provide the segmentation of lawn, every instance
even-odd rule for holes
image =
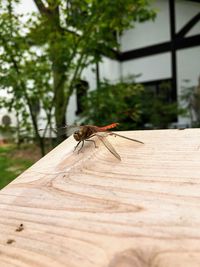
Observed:
[[[2,145],[4,146],[0,146],[0,190],[14,179],[21,173],[29,167],[36,161],[38,160],[40,156],[34,148],[30,146],[19,149],[14,145]],[[33,151],[36,151],[34,157],[33,155]]]

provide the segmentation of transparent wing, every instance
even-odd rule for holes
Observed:
[[[68,134],[67,133],[67,129],[65,127],[57,128],[47,127],[49,128],[39,129],[39,131],[40,135],[46,137],[54,137],[64,135]]]
[[[79,127],[77,126],[72,125],[68,125],[61,127],[57,128],[47,127],[49,128],[39,129],[40,134],[46,137],[52,137],[65,135],[69,136],[75,132],[75,131],[79,129]]]
[[[67,125],[66,130],[67,135],[70,136],[71,135],[76,131],[80,129],[80,126],[74,125]],[[62,130],[61,131],[62,133]]]
[[[120,155],[119,155],[111,144],[107,139],[107,137],[106,139],[107,134],[105,135],[95,134],[99,139],[105,146],[117,159],[121,160],[121,159]]]
[[[126,139],[136,142],[143,144],[145,144],[143,142],[135,139],[124,136],[116,133],[110,132],[106,133],[109,135],[116,136]]]

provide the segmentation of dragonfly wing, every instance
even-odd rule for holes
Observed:
[[[62,127],[56,128],[49,127],[45,129],[39,129],[40,133],[45,135],[46,136],[50,136],[52,133],[54,137],[55,136],[60,136],[65,135],[69,136],[75,132],[75,131],[79,129],[79,128],[80,127],[76,126],[67,125]]]
[[[64,135],[68,132],[67,131],[66,127],[57,128],[47,127],[49,128],[39,129],[39,131],[41,136],[50,137],[54,137]]]
[[[136,142],[143,144],[145,144],[143,142],[135,139],[124,136],[116,133],[110,132],[109,131],[109,135],[117,136],[122,138],[130,140]]]
[[[73,132],[80,130],[80,126],[73,125],[69,125],[69,127],[68,125],[66,130],[67,136],[69,136],[73,134],[75,133]]]
[[[111,144],[107,139],[106,136],[104,136],[97,134],[97,135],[100,140],[105,146],[117,159],[121,160],[121,159],[120,155],[119,155]]]

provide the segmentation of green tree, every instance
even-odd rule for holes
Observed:
[[[13,1],[1,2],[0,29],[0,33],[1,37],[0,42],[0,46],[1,50],[0,55],[0,71],[1,77],[0,84],[1,88],[7,91],[7,96],[0,99],[1,106],[7,107],[9,111],[15,110],[18,123],[17,132],[18,139],[20,139],[20,130],[31,130],[33,125],[34,134],[35,138],[40,146],[42,155],[45,155],[44,137],[39,134],[38,117],[38,109],[41,104],[46,114],[46,118],[49,125],[50,121],[52,108],[52,88],[49,82],[51,70],[50,65],[46,51],[44,48],[41,55],[38,51],[26,41],[24,32],[22,30],[23,26],[18,17],[14,15]]]
[[[120,33],[124,30],[132,26],[133,21],[143,21],[154,17],[154,12],[149,7],[149,1],[143,1],[121,0],[116,1],[104,0],[100,1],[94,0],[74,0],[62,1],[58,0],[50,1],[34,0],[39,10],[40,14],[36,23],[32,30],[30,35],[36,42],[41,40],[48,45],[49,58],[52,64],[53,84],[53,88],[55,99],[55,120],[58,127],[66,124],[66,108],[69,102],[69,99],[74,89],[74,86],[81,75],[84,68],[90,64],[100,61],[104,53],[112,56],[112,50],[118,48],[118,40],[113,36],[116,32]]]
[[[98,90],[91,91],[86,97],[84,103],[84,108],[81,117],[85,124],[105,125],[112,122],[116,122],[120,123],[118,129],[125,130],[130,129],[134,129],[139,127],[141,123],[141,115],[142,109],[141,104],[141,100],[143,92],[143,86],[135,83],[133,77],[128,77],[114,84],[112,84],[108,81],[101,82]]]
[[[13,11],[13,3],[18,2],[9,0],[5,1],[0,0],[1,9],[5,11],[0,14],[1,27],[0,33],[4,38],[0,45],[3,49],[3,53],[1,53],[1,62],[4,69],[5,63],[9,63],[9,68],[6,69],[8,86],[10,82],[16,83],[12,87],[12,91],[15,100],[22,99],[28,104],[28,111],[31,117],[37,139],[41,141],[38,132],[37,118],[34,117],[31,103],[41,99],[48,98],[47,117],[47,121],[49,124],[49,116],[54,110],[54,116],[57,128],[66,124],[66,111],[70,97],[73,92],[75,85],[80,78],[82,72],[88,65],[100,62],[104,55],[115,58],[115,52],[119,47],[118,39],[115,34],[120,34],[126,29],[133,27],[135,21],[144,21],[155,17],[155,13],[150,6],[151,1],[145,0],[83,0],[34,0],[39,12],[33,16],[22,26],[20,22],[20,16],[16,16]],[[27,87],[27,80],[32,76],[33,85],[31,89]],[[37,48],[42,52],[41,57],[37,52]],[[6,3],[7,12],[2,4]],[[3,55],[5,52],[7,55],[6,60]],[[48,89],[50,93],[48,97],[46,96]],[[41,95],[40,90],[45,91]],[[3,25],[5,20],[7,23]],[[30,68],[34,63],[34,67]]]

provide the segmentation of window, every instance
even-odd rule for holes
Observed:
[[[143,83],[144,87],[144,92],[142,102],[142,122],[145,128],[147,127],[152,128],[168,128],[172,122],[176,122],[178,113],[177,108],[176,95],[173,89],[172,83],[172,79],[167,79],[165,80],[160,80]]]
[[[86,95],[89,88],[89,85],[87,81],[83,80],[79,80],[76,84],[76,90],[77,102],[77,106],[76,115],[79,115],[83,110],[83,102],[84,98]]]
[[[163,102],[168,103],[176,102],[176,98],[172,87],[172,79],[167,79],[165,80],[159,80],[148,82],[142,83],[144,86],[146,93],[152,96],[153,97],[158,97],[158,98],[163,100]]]

